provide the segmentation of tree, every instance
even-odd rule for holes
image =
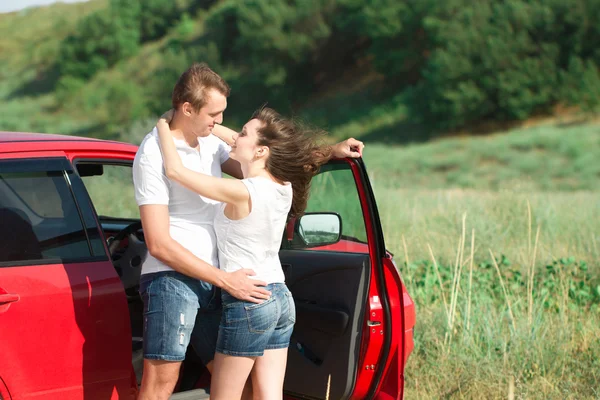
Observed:
[[[138,1],[112,0],[108,9],[95,12],[84,18],[78,23],[76,31],[65,39],[61,45],[58,64],[62,75],[85,79],[90,78],[98,72],[111,66],[117,62],[134,54],[139,47],[140,37],[139,21],[140,9]]]

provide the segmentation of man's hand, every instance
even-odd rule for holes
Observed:
[[[256,273],[250,269],[242,269],[231,273],[227,273],[224,279],[225,281],[222,287],[226,291],[233,296],[241,300],[255,303],[259,303],[270,298],[271,293],[263,288],[267,283],[253,279],[248,278]]]
[[[353,138],[349,138],[332,146],[332,156],[336,158],[347,158],[345,157],[357,158],[362,157],[362,153],[364,148],[364,144],[360,141]]]

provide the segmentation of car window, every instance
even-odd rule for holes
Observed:
[[[0,263],[11,265],[15,263],[24,264],[60,262],[66,263],[88,260],[94,255],[104,255],[103,246],[98,235],[90,236],[88,230],[94,232],[94,226],[84,225],[81,218],[82,213],[75,200],[70,182],[73,172],[62,168],[69,163],[65,160],[57,159],[54,163],[48,160],[37,162],[35,160],[0,162],[0,219],[2,223],[0,230]],[[102,249],[102,252],[94,251],[93,248]]]
[[[54,178],[45,174],[37,173],[32,173],[16,175],[9,173],[4,174],[6,181],[10,181],[10,186],[29,208],[34,213],[38,216],[46,218],[59,218],[64,217],[64,210],[60,207],[56,207],[57,204],[62,204],[59,192],[56,188],[56,182]]]
[[[76,165],[85,186],[91,198],[97,213],[100,219],[139,219],[139,209],[135,200],[135,195],[132,174],[132,166],[129,164],[114,164],[83,162],[78,162]]]
[[[359,195],[355,180],[350,165],[344,161],[333,161],[322,167],[318,175],[313,178],[305,216],[297,222],[293,242],[293,248],[299,249],[361,253],[368,253],[366,228]],[[324,244],[320,245],[308,244],[297,236],[303,236]],[[341,222],[341,236],[336,239],[338,215]],[[313,232],[305,232],[309,228]]]

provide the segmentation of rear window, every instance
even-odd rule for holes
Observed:
[[[82,217],[85,210],[80,209],[74,197],[71,179],[79,179],[72,171],[68,162],[62,159],[41,160],[9,161],[0,162],[0,231],[0,265],[78,262],[91,259],[95,256],[104,255],[103,245],[95,227],[83,225]]]

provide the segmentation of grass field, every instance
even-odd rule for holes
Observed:
[[[477,138],[457,138],[394,148],[380,144],[367,146],[365,157],[376,195],[388,248],[394,253],[404,281],[416,304],[415,350],[407,365],[406,399],[464,398],[469,399],[517,398],[526,399],[600,399],[600,208],[598,147],[600,128],[595,125],[570,127],[546,126]]]
[[[600,274],[598,261],[600,240],[600,205],[597,192],[557,192],[519,193],[448,189],[439,190],[382,189],[376,192],[388,248],[394,251],[404,281],[416,304],[415,350],[407,366],[407,398],[507,398],[511,386],[517,398],[561,399],[598,398],[600,371]]]

